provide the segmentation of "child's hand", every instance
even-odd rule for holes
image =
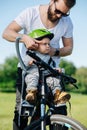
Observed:
[[[65,73],[65,69],[63,68],[54,68],[60,73]]]
[[[33,66],[32,65],[35,60],[34,59],[29,62],[29,66]]]

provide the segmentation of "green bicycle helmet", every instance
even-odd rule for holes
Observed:
[[[38,29],[34,30],[30,33],[28,34],[29,36],[38,40],[40,40],[46,37],[50,39],[51,40],[54,36],[54,34],[49,31],[45,29]]]

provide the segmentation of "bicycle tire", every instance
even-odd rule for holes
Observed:
[[[52,130],[66,130],[64,128],[65,126],[67,129],[68,130],[87,130],[87,128],[79,122],[76,120],[70,117],[62,115],[54,114],[56,115],[52,115],[50,118],[51,124],[53,125],[53,129]],[[58,129],[58,126],[60,126],[61,126],[61,128],[59,127],[60,128]],[[55,126],[54,127],[54,125],[55,125]]]

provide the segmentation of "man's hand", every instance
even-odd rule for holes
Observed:
[[[50,47],[50,51],[49,54],[50,56],[54,56],[56,49],[52,47]]]
[[[38,46],[38,44],[35,39],[32,38],[24,34],[22,37],[21,42],[23,42],[26,46],[27,49],[30,49],[37,50]]]

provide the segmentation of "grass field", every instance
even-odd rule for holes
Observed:
[[[15,101],[15,93],[0,93],[0,130],[12,130],[12,123],[14,111]],[[79,121],[87,127],[87,95],[73,94],[71,94],[72,98],[71,99],[71,105],[72,103],[71,109],[72,117]],[[67,103],[67,105],[69,111],[69,106]]]

